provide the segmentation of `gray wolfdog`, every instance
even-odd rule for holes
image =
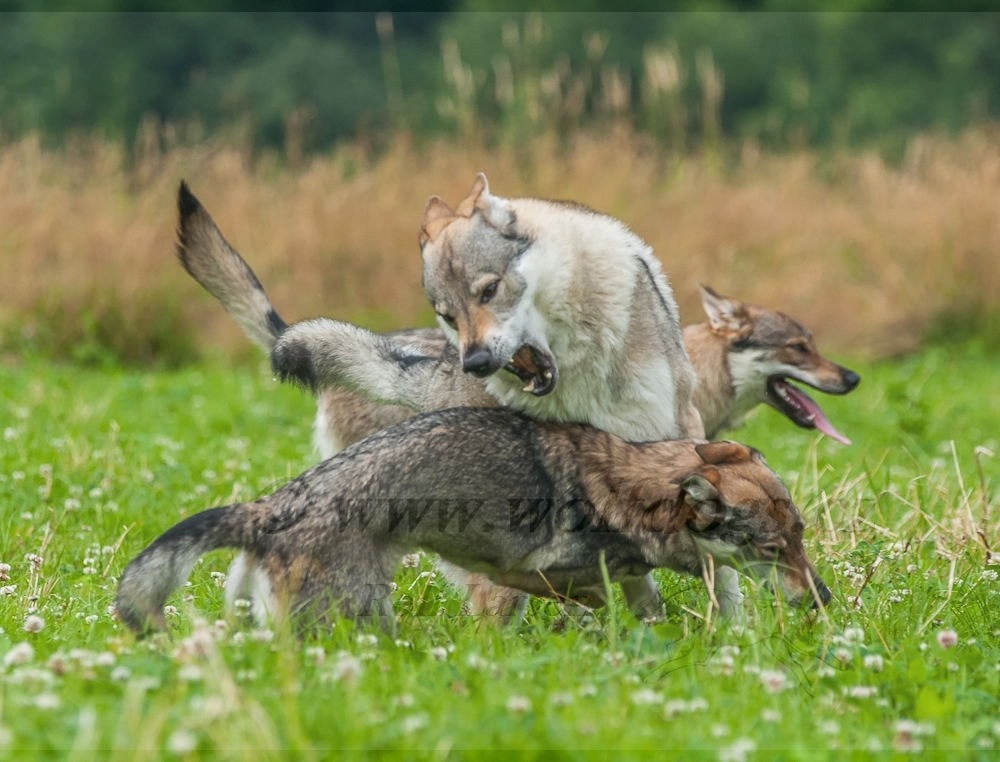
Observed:
[[[241,549],[227,580],[227,600],[250,596],[256,616],[311,615],[321,618],[335,605],[351,617],[378,617],[385,628],[393,627],[389,586],[401,555],[422,547],[452,563],[483,574],[494,583],[537,595],[602,604],[606,597],[600,558],[611,581],[643,580],[653,568],[663,567],[698,576],[704,575],[708,554],[719,569],[737,567],[772,587],[776,584],[792,605],[805,599],[829,602],[830,594],[806,555],[802,539],[803,521],[784,486],[758,453],[738,443],[691,440],[633,443],[585,425],[538,422],[509,409],[457,408],[420,415],[375,434],[255,502],[207,510],[186,519],[159,537],[127,566],[120,581],[116,603],[119,616],[134,631],[165,627],[163,607],[170,592],[182,584],[202,554],[221,547]],[[636,615],[659,614],[657,609],[639,606]]]

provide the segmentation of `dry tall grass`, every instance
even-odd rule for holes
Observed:
[[[45,335],[65,347],[82,340],[102,342],[130,359],[146,359],[186,335],[201,345],[241,352],[247,343],[222,310],[185,275],[173,257],[177,180],[186,178],[234,246],[250,261],[286,320],[326,314],[390,328],[429,320],[421,288],[417,232],[424,201],[434,192],[455,203],[465,195],[477,170],[487,171],[494,193],[572,199],[624,219],[655,249],[670,276],[686,322],[702,320],[696,286],[702,281],[727,294],[789,312],[812,327],[825,348],[880,355],[914,348],[930,321],[944,312],[1000,305],[1000,133],[980,129],[954,141],[932,138],[915,140],[901,168],[889,168],[875,154],[765,156],[749,145],[725,171],[712,157],[671,162],[641,137],[624,131],[576,136],[568,147],[543,138],[526,145],[488,148],[474,142],[414,145],[402,137],[373,163],[364,160],[361,148],[347,148],[296,167],[221,145],[158,150],[152,139],[130,164],[119,145],[85,140],[58,151],[44,150],[34,138],[0,146],[0,319],[14,348],[22,335]]]

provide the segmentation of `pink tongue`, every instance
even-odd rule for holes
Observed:
[[[793,385],[783,382],[779,382],[789,397],[793,399],[805,410],[814,417],[813,423],[820,432],[845,445],[851,445],[852,441],[835,429],[818,405],[807,395]]]

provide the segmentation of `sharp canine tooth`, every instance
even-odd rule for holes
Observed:
[[[535,387],[535,379],[533,376],[528,383],[523,387],[523,391],[528,392],[532,392]]]
[[[550,381],[553,377],[551,372],[549,371],[545,371],[543,375],[546,381]]]

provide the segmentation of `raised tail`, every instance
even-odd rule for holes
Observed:
[[[128,564],[120,580],[116,600],[116,607],[120,619],[134,632],[144,632],[152,628],[165,630],[164,605],[171,592],[184,583],[199,558],[204,554],[213,550],[228,547],[248,550],[252,549],[257,532],[248,504],[237,504],[203,511],[182,521],[161,535]]]
[[[226,241],[210,216],[185,183],[181,181],[178,193],[179,220],[177,253],[181,263],[188,273],[211,294],[220,301],[227,312],[237,322],[248,337],[269,353],[287,326],[272,306],[262,286],[251,268]]]

